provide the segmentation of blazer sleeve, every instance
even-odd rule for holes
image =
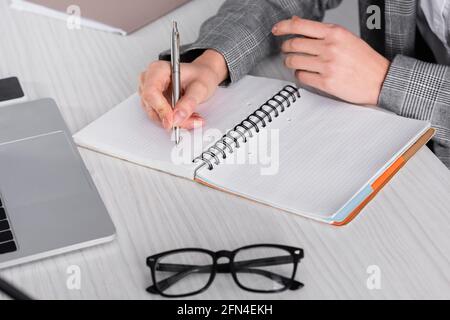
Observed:
[[[394,112],[402,116],[422,120],[430,121],[432,125],[436,130],[433,147],[437,156],[450,168],[450,66],[427,63],[405,56],[399,55],[393,60],[382,88],[379,100],[379,106]]]
[[[183,62],[191,62],[206,49],[213,49],[221,53],[225,58],[229,71],[229,81],[234,82],[239,80],[245,75],[259,62],[265,57],[278,52],[280,48],[280,40],[272,35],[271,30],[274,24],[281,20],[290,18],[294,15],[315,20],[322,20],[326,10],[338,6],[342,0],[226,0],[221,7],[216,15],[207,20],[201,27],[198,39],[194,43],[182,47],[182,53],[181,58]],[[161,60],[170,60],[170,52],[166,51],[159,56]]]

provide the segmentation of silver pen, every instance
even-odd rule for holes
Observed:
[[[181,96],[180,66],[180,38],[176,21],[173,21],[172,31],[171,52],[171,65],[172,77],[171,81],[172,85],[172,108],[174,109],[177,103]],[[175,137],[175,142],[177,146],[180,142],[180,131],[179,127],[174,127],[173,129]]]

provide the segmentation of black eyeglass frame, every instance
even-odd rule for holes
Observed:
[[[274,244],[256,244],[242,247],[232,251],[221,250],[216,252],[201,248],[186,248],[173,250],[161,253],[148,257],[146,261],[147,265],[151,270],[151,274],[153,285],[147,288],[148,293],[158,294],[164,297],[171,298],[181,298],[199,294],[209,289],[214,280],[217,273],[231,273],[234,281],[240,288],[246,291],[257,293],[264,293],[266,294],[282,292],[288,290],[296,290],[302,288],[304,284],[295,280],[299,262],[304,257],[304,253],[303,249],[294,247]],[[240,251],[257,248],[273,248],[283,250],[290,254],[293,260],[288,263],[293,263],[293,270],[290,278],[286,278],[281,275],[272,274],[284,283],[284,287],[272,290],[261,290],[249,288],[240,283],[237,273],[235,258]],[[161,259],[170,255],[181,253],[187,253],[190,252],[195,252],[207,254],[212,258],[212,267],[209,280],[204,287],[196,291],[188,293],[176,295],[164,293],[160,288],[159,283],[168,279],[158,282],[156,278],[156,269]],[[274,262],[277,257],[272,258],[268,257],[259,259],[259,261],[267,260],[269,262]],[[228,258],[230,262],[218,264],[219,258]],[[170,282],[169,286],[174,284]]]

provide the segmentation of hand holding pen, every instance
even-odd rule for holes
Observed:
[[[164,61],[156,61],[150,64],[147,70],[141,74],[140,78],[139,93],[141,97],[142,106],[150,119],[160,124],[167,130],[171,130],[175,127],[189,130],[204,124],[204,119],[198,114],[195,111],[199,104],[204,102],[213,95],[219,84],[225,80],[228,76],[228,71],[225,60],[221,54],[213,50],[206,50],[196,59],[190,63],[181,63],[179,68],[180,88],[181,97],[172,109],[172,72],[171,63]]]

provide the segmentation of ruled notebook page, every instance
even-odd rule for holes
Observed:
[[[205,169],[198,171],[197,178],[209,184],[244,197],[295,213],[323,220],[331,217],[347,203],[385,167],[410,147],[429,127],[429,123],[403,118],[382,112],[335,101],[302,90],[300,99],[257,135],[266,135],[272,139],[259,139],[259,151],[242,146],[222,164],[216,165],[212,171]],[[272,163],[256,159],[253,163],[237,163],[238,158],[272,158]],[[262,157],[254,155],[261,152],[270,156]],[[276,149],[279,153],[279,160],[276,159]],[[263,175],[262,167],[266,169]],[[275,138],[278,132],[279,139]]]
[[[196,165],[190,162],[228,130],[232,128],[278,91],[289,82],[247,76],[237,83],[227,88],[219,88],[213,97],[196,110],[206,119],[206,126],[200,130],[182,133],[183,138],[182,144],[175,149],[171,134],[150,120],[140,106],[140,97],[135,94],[74,135],[74,140],[79,146],[148,167],[193,180]],[[200,142],[192,143],[194,134],[201,134]]]

